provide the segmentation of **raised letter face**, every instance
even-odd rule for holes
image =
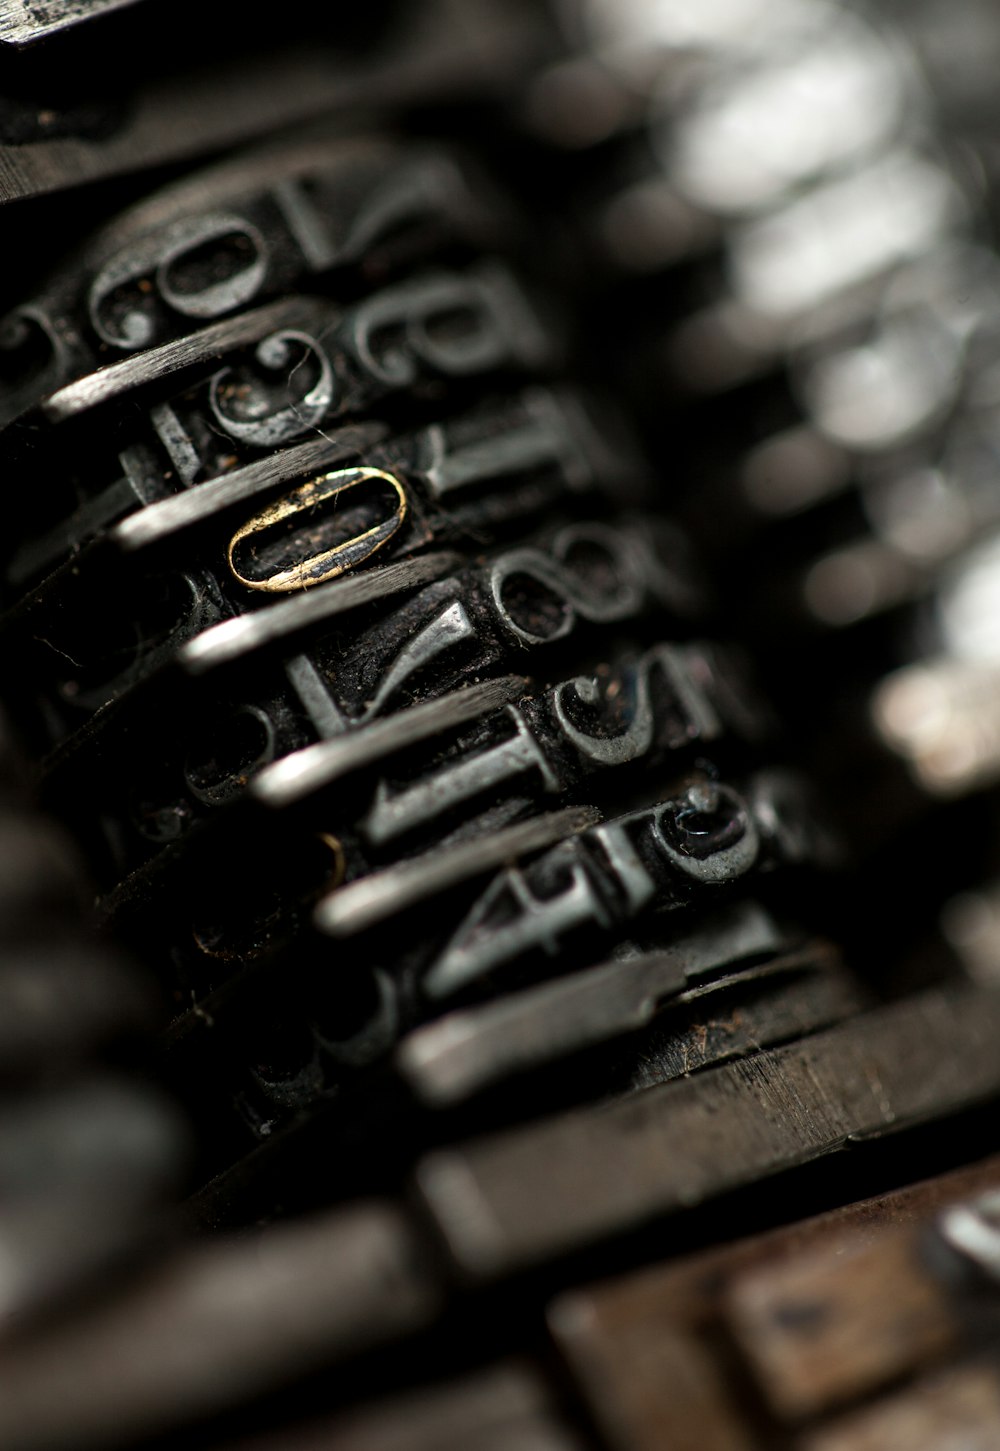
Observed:
[[[405,518],[408,502],[403,485],[392,475],[373,468],[356,468],[332,472],[302,485],[255,515],[231,537],[226,556],[234,577],[249,589],[283,593],[328,581],[364,562],[394,535]]]

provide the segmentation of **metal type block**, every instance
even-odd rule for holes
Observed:
[[[303,833],[251,834],[249,814],[227,847],[215,832],[182,856],[168,851],[148,870],[139,870],[107,899],[107,908],[130,933],[150,933],[172,952],[167,979],[185,985],[177,1006],[193,1005],[175,1025],[172,1039],[198,1058],[230,1043],[236,1061],[278,1062],[279,1069],[238,1087],[243,1069],[212,1070],[204,1092],[217,1100],[228,1092],[242,1103],[263,1091],[266,1106],[237,1110],[255,1133],[269,1138],[278,1122],[323,1100],[345,1076],[383,1061],[402,1031],[439,1011],[442,999],[482,994],[559,974],[598,957],[635,918],[710,908],[741,875],[797,862],[809,848],[800,828],[761,782],[746,794],[757,816],[744,819],[742,846],[722,816],[714,844],[699,830],[696,856],[684,856],[681,835],[666,858],[645,830],[685,812],[686,795],[625,822],[603,823],[591,807],[534,815],[515,826],[489,827],[483,822],[385,868],[363,869],[349,833],[336,838],[346,858],[332,893],[304,873]],[[833,963],[809,954],[724,977],[711,1009],[707,986],[684,995],[633,1059],[636,1086],[815,1029],[857,1009],[859,994]],[[592,1095],[628,1086],[620,1066],[604,1064],[591,1082]],[[350,995],[338,1011],[335,978],[367,1004],[355,1021]],[[223,885],[217,873],[220,854],[236,867],[236,886]],[[271,1006],[281,983],[288,1012],[276,1021]],[[407,712],[387,723],[403,733]],[[312,911],[317,935],[311,938],[304,920]],[[337,744],[362,745],[364,731]],[[712,952],[710,928],[705,943],[697,952]],[[524,885],[507,903],[511,883]]]
[[[489,714],[516,697],[525,682],[510,675],[458,691],[441,699],[412,706],[395,718],[369,723],[364,730],[310,746],[267,769],[251,788],[252,800],[266,807],[279,809],[297,804],[342,778],[429,738],[434,739],[447,730]]]
[[[309,1392],[319,1410],[358,1395],[348,1361],[435,1325],[431,1348],[387,1354],[387,1388],[432,1366],[440,1385],[283,1436],[282,1443],[582,1451],[586,1420],[530,1370],[502,1368],[456,1384],[456,1369],[486,1362],[475,1321],[509,1302],[530,1325],[535,1268],[552,1284],[578,1252],[872,1136],[962,1111],[998,1095],[996,991],[943,986],[872,1010],[835,949],[785,918],[796,888],[832,851],[803,780],[763,764],[774,726],[736,652],[699,639],[706,597],[681,533],[644,512],[649,472],[573,378],[629,368],[631,321],[606,357],[579,343],[499,255],[515,252],[553,298],[565,287],[537,228],[563,191],[521,218],[441,145],[352,139],[330,115],[436,133],[459,123],[493,149],[489,100],[551,29],[547,15],[498,6],[474,64],[469,12],[440,0],[385,26],[373,11],[364,53],[284,50],[186,73],[187,117],[170,75],[79,163],[78,181],[210,148],[322,108],[325,124],[167,187],[86,242],[3,326],[3,451],[11,498],[2,638],[47,795],[90,848],[103,918],[154,958],[165,988],[163,1058],[200,1124],[191,1218],[256,1226],[232,1243],[182,1244],[4,1350],[0,1442],[16,1451],[103,1447],[172,1434],[320,1371]],[[919,131],[924,99],[896,49],[843,6],[744,2],[752,33],[730,34],[734,5],[704,5],[679,43],[672,4],[653,132],[663,175],[598,218],[605,256],[628,271],[627,217],[669,216],[671,257],[721,245],[729,268],[724,301],[674,336],[698,388],[787,368],[806,426],[766,443],[743,482],[754,510],[784,485],[802,506],[850,486],[856,457],[885,457],[981,406],[973,384],[991,340],[993,272],[973,247],[964,188]],[[647,1444],[757,1451],[765,1422],[785,1437],[873,1433],[818,1418],[966,1349],[955,1280],[998,1278],[995,1205],[971,1205],[939,1230],[930,1269],[912,1228],[829,1261],[741,1272],[697,1322],[623,1332],[635,1379],[623,1390],[602,1369],[586,1396],[609,1446],[626,1450],[636,1394]],[[0,1240],[26,1250],[14,1308],[78,1283],[139,1239],[178,1157],[171,1115],[74,1067],[106,1040],[115,969],[60,991],[75,962],[53,954],[31,985],[59,1011],[26,1001],[21,963],[0,964],[14,1073],[75,1071],[14,1121],[0,1148],[13,1208],[0,1210]],[[630,55],[617,17],[593,2],[602,56],[528,81],[528,106],[597,76],[625,133],[661,54]],[[876,478],[858,482],[880,549],[938,566],[993,515],[973,510],[953,536],[914,543]],[[30,144],[14,185],[0,136],[0,192],[64,186],[81,142],[74,135]],[[935,1401],[946,1425],[989,1398],[973,1379]],[[32,898],[29,850],[0,872],[0,897]],[[733,1364],[756,1397],[748,1416],[729,1386]],[[516,149],[501,166],[529,191]],[[27,1145],[52,1143],[41,1174]]]
[[[85,932],[82,874],[62,834],[28,807],[6,723],[0,724],[0,1195],[0,1338],[9,1339],[27,1322],[44,1318],[61,1298],[79,1290],[141,1247],[185,1167],[187,1140],[181,1115],[163,1092],[130,1069],[108,1066],[109,1059],[129,1050],[154,1020],[155,999],[133,964]]]
[[[857,989],[836,975],[835,956],[818,945],[795,952],[768,916],[749,904],[741,910],[718,911],[708,923],[657,953],[623,956],[483,1005],[452,1012],[416,1030],[401,1042],[395,1056],[397,1070],[420,1099],[430,1106],[447,1106],[504,1079],[626,1033],[638,1032],[659,1017],[664,1038],[636,1064],[636,1087],[650,1087],[653,1082],[823,1026],[858,1005]],[[753,982],[762,993],[758,1012],[741,1003],[726,1023],[724,1009],[712,1006],[730,990]],[[671,1033],[671,1021],[685,1008],[691,1007],[691,1031]],[[788,985],[795,1001],[790,1016],[776,1007]],[[765,955],[769,958],[761,968],[741,968],[740,959]],[[716,1027],[722,1027],[722,1043],[710,1042]],[[672,1048],[677,1061],[669,1064]]]
[[[42,1334],[4,1347],[0,1436],[11,1451],[119,1445],[209,1413],[302,1374],[406,1334],[427,1323],[439,1310],[440,1294],[424,1249],[396,1207],[371,1201],[236,1240],[186,1246],[164,1257],[113,1295],[81,1307]]]
[[[132,4],[135,0],[41,0],[2,0],[0,7],[0,41],[17,44],[24,44],[95,18],[99,15]]]
[[[467,548],[500,541],[595,483],[592,432],[573,400],[535,388],[400,439],[384,441],[386,429],[378,424],[346,425],[314,441],[298,443],[176,495],[147,504],[95,538],[8,611],[3,624],[11,647],[23,652],[27,668],[59,681],[53,704],[62,712],[91,711],[117,696],[172,655],[177,646],[218,617],[245,610],[257,593],[291,592],[398,555],[462,543]],[[126,653],[117,640],[101,660],[101,629],[112,631],[125,591],[139,620],[150,613],[152,642],[139,635]],[[169,560],[181,546],[186,551],[180,569]]]
[[[554,848],[525,871],[513,867],[496,877],[468,912],[423,977],[424,990],[435,1000],[445,999],[507,966],[544,952],[550,959],[582,932],[589,934],[592,945],[633,925],[646,914],[658,915],[723,898],[724,889],[751,873],[800,864],[822,851],[801,799],[796,801],[790,783],[762,774],[741,790],[695,771],[655,805],[603,821],[564,846]]]
[[[341,413],[364,412],[383,396],[404,388],[416,392],[428,376],[473,376],[512,366],[534,369],[551,364],[553,349],[523,292],[505,268],[493,261],[458,272],[419,272],[411,279],[377,291],[355,306],[336,307],[312,296],[296,296],[273,302],[100,367],[39,400],[40,415],[51,423],[64,423],[117,400],[131,398],[198,365],[213,364],[231,351],[253,347],[259,378],[245,361],[235,374],[232,366],[213,372],[207,403],[214,418],[230,432],[234,441],[266,446],[284,443]],[[252,388],[301,371],[302,394],[290,406],[265,412],[262,398],[251,395]],[[443,327],[445,317],[453,324],[451,337]],[[294,357],[296,343],[306,357]]]
[[[519,808],[526,820],[513,827],[488,803],[477,812],[472,793],[463,824],[435,844],[398,861],[395,839],[385,849],[392,864],[383,867],[366,825],[371,787],[331,773],[337,759],[345,766],[384,737],[390,750],[411,751],[410,714],[436,729],[467,696],[470,709],[489,710],[497,685],[458,692],[314,749],[321,751],[326,794],[302,796],[295,755],[259,774],[256,784],[213,829],[195,833],[177,847],[168,845],[106,896],[103,910],[131,930],[153,931],[161,942],[193,953],[216,978],[302,931],[297,912],[308,911],[316,894],[315,923],[320,933],[357,946],[351,960],[390,967],[400,951],[396,920],[408,913],[409,975],[427,1006],[492,983],[498,972],[549,976],[586,943],[590,959],[638,920],[724,901],[727,889],[745,877],[806,862],[816,850],[804,804],[771,777],[751,780],[740,790],[697,773],[678,782],[674,794],[647,809],[605,822],[587,806],[541,815],[528,797]],[[322,878],[296,878],[284,903],[271,900],[286,857],[297,863],[304,843],[331,827],[330,793],[337,802],[336,844],[342,855],[333,890],[323,895],[322,882],[336,866],[327,844]],[[283,808],[257,799],[274,769],[281,776]],[[357,798],[364,813],[357,828],[345,829],[347,797]],[[234,872],[236,892],[228,886],[220,904],[219,854]],[[533,861],[515,864],[519,853],[535,853]],[[822,1012],[819,988],[811,1013]],[[487,877],[485,887],[471,888],[476,877]],[[453,903],[446,915],[438,907],[445,899]]]
[[[1000,1008],[995,993],[936,991],[877,1010],[788,1047],[762,1053],[600,1108],[571,1114],[432,1156],[418,1170],[419,1187],[458,1267],[472,1279],[491,1279],[699,1202],[840,1148],[852,1138],[897,1130],[990,1098],[1000,1085],[992,1044]]]
[[[329,1451],[333,1446],[342,1451],[438,1451],[445,1445],[458,1445],[467,1451],[581,1451],[585,1443],[562,1418],[551,1392],[533,1366],[512,1362],[497,1365],[446,1384],[391,1398],[388,1402],[297,1430],[283,1429],[278,1439],[267,1436],[234,1445],[230,1451]]]
[[[629,1088],[638,1091],[688,1074],[711,1064],[805,1036],[840,1020],[869,1005],[864,988],[848,974],[829,944],[812,943],[799,950],[754,967],[737,970],[715,983],[710,982],[682,996],[647,1039],[629,1076]]]
[[[27,945],[7,942],[0,957],[0,1066],[5,1074],[37,1071],[45,1065],[66,1067],[118,1037],[126,1029],[149,1029],[155,1020],[154,1003],[129,962],[108,950],[77,938],[66,923],[65,937],[53,938],[42,954]],[[4,912],[3,919],[10,927],[10,917]]]
[[[754,874],[807,862],[816,850],[796,802],[772,798],[768,781],[751,782],[744,795],[722,783],[694,776],[678,784],[676,793],[651,808],[596,824],[594,808],[574,808],[540,817],[526,804],[520,810],[527,818],[520,827],[489,826],[491,807],[476,813],[471,791],[466,824],[441,844],[383,868],[362,816],[359,827],[348,828],[341,804],[336,837],[349,862],[345,880],[316,904],[315,919],[320,932],[350,940],[418,907],[424,913],[436,899],[475,877],[496,872],[456,921],[429,920],[420,976],[423,992],[436,1001],[453,996],[504,968],[537,971],[548,958],[551,969],[588,932],[595,947],[639,920],[722,900],[728,886]],[[151,921],[166,913],[160,931],[181,927],[173,908],[174,928],[167,929],[173,893],[188,896],[224,843],[231,857],[241,846],[247,867],[263,848],[266,861],[275,859],[266,846],[280,822],[252,811],[253,789],[243,811],[231,813],[231,833],[203,832],[184,850],[168,847],[128,877],[105,899],[104,910],[126,921]],[[328,829],[333,819],[310,795],[305,825],[285,827],[278,839],[289,845],[304,832]],[[520,867],[512,864],[522,838],[525,850],[539,848],[545,839],[557,841],[536,861]],[[385,723],[399,748],[408,748],[408,711]],[[443,722],[447,700],[411,710]],[[361,733],[336,744],[361,748],[366,744]],[[290,772],[297,766],[294,755],[273,769]],[[255,920],[253,902],[245,901],[246,927]],[[474,686],[454,699],[479,697]],[[203,903],[204,887],[194,898]]]
[[[596,521],[560,527],[531,545],[500,551],[481,564],[468,565],[456,554],[439,552],[332,581],[286,600],[208,626],[88,719],[51,754],[45,766],[50,794],[60,794],[86,770],[93,791],[108,768],[118,772],[127,731],[155,737],[164,710],[214,711],[217,690],[231,700],[249,687],[259,700],[261,672],[278,666],[316,735],[329,738],[406,704],[416,687],[425,697],[445,693],[463,680],[524,663],[535,654],[559,649],[587,628],[643,618],[657,607],[684,620],[696,614],[699,601],[682,537],[652,522],[630,520],[614,526]],[[742,736],[765,730],[767,722],[747,686],[739,662],[723,652],[702,646],[680,650],[676,659],[702,678]],[[229,600],[209,595],[204,608],[225,614]],[[392,597],[411,595],[401,606]]]
[[[318,299],[295,298],[273,303],[108,366],[64,388],[42,403],[43,414],[71,418],[117,397],[132,410],[149,407],[148,420],[127,443],[116,429],[117,454],[109,475],[95,478],[91,447],[77,445],[86,473],[67,469],[61,500],[82,499],[60,520],[59,497],[45,509],[30,504],[20,528],[29,536],[10,564],[9,579],[14,588],[49,571],[125,514],[253,465],[261,455],[309,436],[322,437],[356,415],[362,417],[393,394],[405,391],[409,407],[431,400],[436,411],[449,407],[447,383],[544,369],[549,343],[509,278],[493,265],[476,277],[437,273],[377,294],[345,315]],[[240,583],[256,589],[283,590],[319,582],[328,575],[257,580],[240,573],[233,556],[236,544],[254,528],[248,524],[229,550],[228,563]],[[149,389],[154,383],[200,369],[203,378],[157,402]],[[316,482],[301,492],[316,503],[336,492]],[[39,466],[37,437],[32,433],[31,468]]]
[[[224,838],[256,829],[255,845],[267,852],[264,810],[286,812],[300,805],[346,840],[346,831],[369,866],[404,839],[416,842],[433,830],[451,832],[489,810],[509,818],[532,809],[535,797],[567,797],[606,771],[677,760],[671,771],[681,770],[696,750],[756,733],[754,715],[725,678],[722,661],[700,646],[658,646],[537,692],[515,677],[503,677],[406,707],[382,719],[345,720],[325,682],[337,675],[308,671],[315,696],[306,700],[312,731],[255,677],[252,697],[221,700],[188,731],[148,724],[139,749],[157,748],[153,772],[127,747],[132,763],[124,790],[120,781],[121,747],[110,749],[96,774],[92,751],[87,780],[76,783],[65,768],[58,783],[64,806],[79,814],[98,805],[118,829],[118,871],[134,871],[168,845],[175,855],[184,838],[218,816]],[[287,671],[301,699],[307,656],[298,656]],[[709,785],[700,810],[713,814],[718,788]],[[331,815],[328,793],[334,781],[345,781]],[[748,867],[758,854],[757,832],[744,850]],[[424,743],[412,766],[389,764],[400,753],[409,757]],[[637,877],[629,891],[644,902],[650,894]],[[199,745],[213,733],[224,733],[213,749]],[[478,719],[483,725],[454,737],[459,727]],[[328,727],[317,714],[323,704],[332,718]],[[304,745],[313,731],[328,738]],[[408,647],[415,658],[419,635]],[[442,643],[455,643],[452,630]]]
[[[598,815],[593,808],[580,807],[547,814],[448,849],[438,848],[429,859],[411,859],[336,891],[317,906],[317,926],[335,936],[349,936],[417,904],[423,904],[438,891],[449,889],[469,878],[478,877],[527,853],[545,848],[591,826]]]
[[[122,1075],[85,1070],[58,1087],[40,1085],[34,1092],[13,1091],[0,1106],[0,1182],[4,1207],[0,1211],[0,1243],[9,1262],[0,1297],[0,1325],[8,1333],[31,1311],[37,1315],[53,1301],[105,1270],[149,1235],[155,1213],[177,1184],[186,1146],[184,1127],[172,1103],[160,1092]]]
[[[68,417],[136,381],[149,380],[192,359],[182,340],[193,331],[231,345],[239,335],[220,320],[321,279],[343,302],[375,290],[436,257],[490,250],[505,241],[509,230],[502,202],[469,164],[443,150],[376,139],[357,139],[319,128],[305,138],[268,143],[166,188],[127,211],[88,242],[39,294],[9,312],[1,332],[7,393],[0,414],[7,423],[52,393],[51,417]]]
[[[320,122],[343,131],[374,115],[391,117],[414,107],[488,97],[497,105],[553,45],[553,30],[544,11],[530,5],[497,5],[476,0],[427,0],[420,6],[353,14],[329,25],[322,11],[310,11],[293,33],[262,27],[205,26],[193,0],[167,12],[151,4],[108,8],[109,0],[94,0],[104,11],[85,24],[41,37],[37,56],[30,40],[9,55],[29,102],[12,108],[15,123],[0,138],[0,204],[117,178],[214,153],[298,125]],[[58,0],[7,0],[8,34],[16,43],[44,17],[68,13]],[[122,68],[121,50],[143,47],[151,31],[156,44],[145,65]]]

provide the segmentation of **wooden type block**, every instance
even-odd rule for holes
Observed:
[[[960,1314],[943,1281],[934,1280],[925,1253],[927,1228],[943,1207],[1000,1187],[1000,1157],[801,1222],[564,1295],[549,1306],[550,1331],[611,1451],[745,1451],[769,1451],[794,1444],[798,1451],[941,1451],[993,1451],[996,1391],[985,1370],[931,1375],[900,1393],[896,1387],[924,1371],[931,1360],[951,1357],[962,1330]],[[867,1407],[828,1415],[835,1405],[885,1388],[885,1397]],[[798,1431],[793,1418],[814,1411],[808,1430]],[[793,1312],[776,1325],[774,1311],[783,1307]],[[980,1439],[961,1440],[968,1426]],[[806,1315],[810,1300],[822,1314]]]
[[[796,1443],[796,1451],[1000,1451],[1000,1379],[995,1368],[969,1366],[919,1384],[859,1412],[844,1417]]]

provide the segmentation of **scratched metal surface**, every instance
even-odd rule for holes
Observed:
[[[969,85],[947,81],[930,14],[801,0],[704,4],[390,4],[277,33],[242,22],[222,45],[199,29],[193,0],[80,6],[0,6],[1,453],[6,493],[0,572],[0,694],[32,757],[37,799],[76,836],[91,872],[93,917],[151,972],[156,990],[144,1048],[121,1026],[135,970],[66,934],[34,957],[21,942],[22,910],[48,910],[32,827],[12,816],[0,873],[0,993],[9,1007],[0,1032],[0,1255],[19,1265],[0,1326],[0,1440],[14,1451],[326,1446],[623,1451],[673,1443],[723,1451],[922,1451],[947,1435],[996,1451],[996,1202],[948,1167],[997,1146],[1000,894],[996,886],[995,381],[997,266],[992,248],[988,14],[945,47]],[[179,1161],[171,1114],[142,1076],[166,1081],[192,1123],[183,1205],[164,1211]],[[796,1216],[930,1174],[932,1186],[794,1227]],[[113,1039],[117,1076],[82,1067]],[[688,1253],[778,1223],[772,1237]]]

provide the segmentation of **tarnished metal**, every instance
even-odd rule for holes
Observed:
[[[7,39],[29,44],[11,57],[20,65],[38,59],[51,59],[52,44],[62,47],[56,74],[75,101],[84,65],[91,104],[63,104],[63,96],[42,85],[50,103],[13,110],[21,123],[12,139],[0,138],[0,205],[200,157],[298,125],[319,121],[350,125],[351,118],[449,99],[489,96],[497,104],[552,45],[552,31],[544,14],[532,6],[499,7],[476,0],[430,0],[416,12],[405,7],[383,26],[380,11],[330,31],[317,12],[289,34],[265,26],[257,39],[241,33],[237,44],[225,26],[200,28],[196,45],[188,37],[198,9],[187,6],[182,29],[167,24],[145,4],[83,0],[6,0]],[[115,44],[151,35],[164,52],[157,67],[123,68]],[[88,20],[44,37],[45,18],[61,21],[74,16]]]
[[[669,1073],[671,1049],[677,1058],[676,1072],[685,1072],[720,1057],[739,1054],[776,1038],[807,1032],[857,1005],[857,989],[836,976],[822,947],[791,952],[774,923],[750,907],[729,918],[720,910],[711,926],[678,939],[662,952],[622,957],[481,1006],[449,1013],[409,1035],[396,1051],[398,1070],[421,1099],[433,1106],[457,1102],[491,1084],[623,1034],[640,1031],[668,1009],[693,1009],[690,1035],[679,1029],[677,1045],[670,1041],[670,1018],[661,1021],[667,1039],[657,1043],[636,1069],[637,1086],[646,1087]],[[726,995],[751,984],[764,990],[759,1015],[746,1003],[733,1007],[730,1021],[725,1020]],[[740,959],[766,954],[775,954],[764,967],[740,970]],[[787,985],[795,1001],[787,1018],[777,1005]],[[713,1029],[719,1031],[719,1044],[709,1045]]]
[[[164,1256],[117,1295],[85,1307],[41,1336],[5,1348],[0,1434],[13,1451],[75,1446],[110,1447],[202,1416],[304,1372],[408,1333],[428,1321],[439,1308],[439,1294],[415,1233],[392,1205],[372,1201],[237,1241],[188,1247]]]
[[[707,1199],[844,1146],[852,1138],[897,1129],[995,1096],[1000,1082],[993,1046],[1000,1000],[994,992],[938,992],[920,995],[781,1048],[593,1110],[572,1113],[498,1137],[464,1145],[428,1159],[419,1170],[420,1189],[461,1271],[476,1279],[495,1277]]]
[[[912,1219],[939,1191],[892,1200],[905,1222],[871,1233],[878,1206],[556,1302],[542,1333],[551,1294],[725,1228],[738,1190],[762,1222],[790,1221],[806,1204],[956,1160],[958,1132],[999,1097],[996,941],[989,887],[950,905],[941,936],[913,941],[972,870],[972,817],[915,818],[916,797],[871,738],[910,761],[927,795],[962,795],[994,779],[994,355],[999,277],[967,155],[941,142],[926,80],[895,21],[835,0],[470,5],[442,0],[261,29],[231,21],[226,45],[158,5],[17,8],[0,6],[7,101],[0,116],[0,197],[56,194],[19,212],[55,270],[22,286],[15,247],[0,330],[0,440],[5,482],[3,694],[37,761],[40,792],[88,851],[102,922],[149,961],[161,990],[158,1044],[134,1047],[147,1007],[126,960],[83,947],[43,834],[14,813],[0,821],[0,1069],[0,1318],[4,1319],[0,1439],[14,1451],[246,1440],[285,1446],[543,1448],[849,1451],[958,1439],[994,1445],[997,1215],[993,1182],[973,1180],[934,1225]],[[180,1133],[160,1091],[129,1076],[133,1061],[161,1067],[197,1126],[186,1217],[210,1237],[157,1243],[155,1211],[178,1174]],[[830,874],[842,859],[809,776],[817,764],[847,822],[862,796],[872,870]],[[106,56],[149,15],[157,63],[142,80]],[[145,169],[198,152],[213,164],[138,201]],[[45,57],[80,90],[54,109],[36,103]],[[306,116],[316,123],[227,156],[225,148]],[[674,507],[717,566],[714,598]],[[790,732],[757,691],[759,673],[784,703]],[[53,932],[40,956],[26,928],[49,913]],[[78,213],[90,198],[100,231],[80,240]],[[892,1153],[843,1151],[893,1134]]]
[[[0,7],[0,40],[17,44],[27,43],[95,18],[132,3],[137,0],[2,0]]]

